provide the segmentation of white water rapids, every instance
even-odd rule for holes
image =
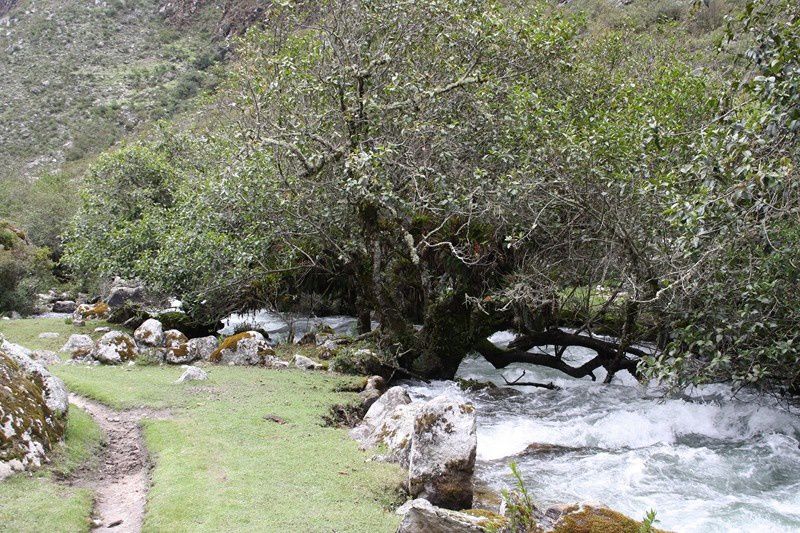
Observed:
[[[410,392],[419,398],[430,398],[448,389],[462,395],[476,406],[478,414],[478,442],[476,475],[479,481],[498,491],[513,486],[508,464],[516,460],[531,493],[540,505],[586,501],[602,503],[640,520],[650,508],[657,511],[658,527],[678,532],[761,531],[777,532],[800,531],[800,417],[764,398],[741,396],[733,400],[724,386],[709,386],[679,398],[661,399],[656,391],[648,391],[626,373],[620,373],[611,385],[602,385],[602,370],[597,381],[570,378],[555,370],[522,365],[509,367],[502,372],[511,380],[524,368],[527,372],[524,381],[552,382],[562,390],[518,387],[500,394],[489,391],[462,392],[454,382],[409,383]],[[458,377],[504,384],[501,373],[480,357],[468,357],[459,368]],[[571,348],[563,356],[571,364],[583,362],[595,354],[582,348]],[[320,319],[341,330],[352,326],[354,320],[347,317]],[[274,315],[255,321],[283,331]],[[511,339],[510,334],[498,333],[491,340],[502,345]],[[531,444],[547,445],[534,452],[525,452]],[[295,326],[299,333],[308,325],[301,319]]]

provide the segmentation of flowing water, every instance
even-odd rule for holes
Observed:
[[[562,390],[515,387],[514,392],[460,392],[478,408],[477,478],[497,491],[513,486],[508,463],[517,461],[529,490],[541,505],[586,501],[602,503],[636,518],[643,518],[647,510],[655,509],[662,528],[684,532],[743,531],[800,531],[800,418],[762,398],[731,399],[725,387],[709,387],[682,398],[663,399],[655,392],[650,393],[627,374],[620,374],[611,385],[602,385],[602,370],[597,381],[569,378],[554,370],[527,366],[524,381],[552,382]],[[502,374],[478,356],[465,359],[457,376],[505,385]],[[452,381],[410,385],[412,393],[421,398],[429,398],[446,390],[459,391]],[[576,347],[563,355],[574,364],[588,360],[595,353]],[[503,369],[508,380],[513,381],[522,371],[522,366]],[[510,335],[498,334],[492,340],[499,344],[510,340]]]
[[[598,381],[570,378],[554,370],[520,365],[498,371],[479,356],[466,358],[457,376],[504,385],[503,374],[511,382],[525,369],[524,381],[553,382],[560,390],[519,387],[497,391],[462,392],[454,382],[408,383],[411,394],[421,399],[430,398],[447,390],[464,396],[476,406],[478,414],[478,441],[476,475],[479,481],[498,491],[513,485],[508,465],[516,460],[531,493],[541,505],[587,501],[605,504],[638,519],[651,509],[656,509],[659,527],[679,532],[753,531],[800,531],[800,417],[764,398],[741,396],[733,400],[725,386],[709,386],[678,398],[662,399],[657,390],[645,389],[626,373],[620,373],[611,385],[602,385],[603,373],[598,371]],[[266,312],[255,321],[278,334],[288,331],[287,322]],[[563,357],[574,365],[595,355],[590,351],[573,347]],[[347,316],[321,319],[341,332],[353,327],[354,320]],[[295,331],[302,332],[313,322],[303,318],[294,320]],[[498,333],[491,339],[500,346],[512,339],[509,333]],[[244,316],[228,323],[230,328]]]

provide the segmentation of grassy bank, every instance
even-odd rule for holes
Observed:
[[[65,380],[70,390],[118,408],[141,406],[171,410],[171,419],[145,422],[146,442],[155,464],[144,527],[145,531],[394,531],[398,520],[388,508],[396,499],[401,473],[394,465],[371,462],[343,430],[323,426],[322,419],[331,405],[353,399],[352,394],[336,391],[353,380],[320,372],[277,371],[258,368],[208,367],[210,380],[196,384],[173,384],[182,371],[177,367],[136,366],[128,367],[57,366],[51,369]],[[0,331],[13,341],[28,341],[31,348],[47,348],[48,339],[38,339],[38,332],[51,331],[68,334],[71,327],[58,320],[23,320],[0,323]],[[265,418],[271,414],[285,421],[283,425]],[[36,489],[44,501],[51,496]]]

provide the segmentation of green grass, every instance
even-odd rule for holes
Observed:
[[[66,475],[92,458],[102,436],[101,431],[88,414],[72,405],[70,410],[64,447],[52,454],[53,465],[32,475],[24,474],[16,475],[0,483],[0,523],[3,531],[28,532],[77,532],[88,531],[92,504],[92,493],[88,490],[71,487],[56,482],[53,475]]]
[[[356,395],[335,391],[354,380],[321,372],[286,371],[209,365],[210,380],[194,384],[173,384],[182,371],[179,367],[138,366],[112,367],[55,366],[53,371],[65,380],[70,390],[118,408],[145,406],[172,411],[170,420],[146,421],[144,427],[146,442],[155,464],[144,527],[145,531],[339,531],[368,532],[395,531],[399,519],[389,509],[397,500],[402,471],[394,465],[371,462],[343,430],[323,426],[322,419],[332,404],[354,400]],[[40,341],[34,331],[56,331],[52,320],[22,320],[3,323],[5,335],[16,342],[15,330],[24,331],[27,338]],[[287,421],[282,425],[264,419],[265,415],[276,415]]]
[[[72,334],[88,334],[95,340],[101,337],[104,333],[95,333],[94,329],[98,327],[110,327],[114,329],[122,329],[118,326],[101,321],[87,321],[87,325],[82,327],[76,327],[62,319],[35,319],[7,320],[0,321],[0,331],[8,340],[33,350],[49,350],[57,353]],[[38,335],[44,332],[51,332],[58,333],[60,337],[53,339],[39,339]]]

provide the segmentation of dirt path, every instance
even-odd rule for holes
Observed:
[[[168,414],[144,409],[136,410],[116,411],[98,403],[70,393],[70,402],[88,412],[105,433],[107,445],[101,450],[99,460],[90,467],[79,470],[69,480],[70,484],[91,489],[96,494],[93,513],[94,527],[93,531],[121,533],[138,533],[142,527],[147,496],[151,481],[150,475],[151,465],[143,440],[140,423],[143,418],[158,419],[168,418]]]

